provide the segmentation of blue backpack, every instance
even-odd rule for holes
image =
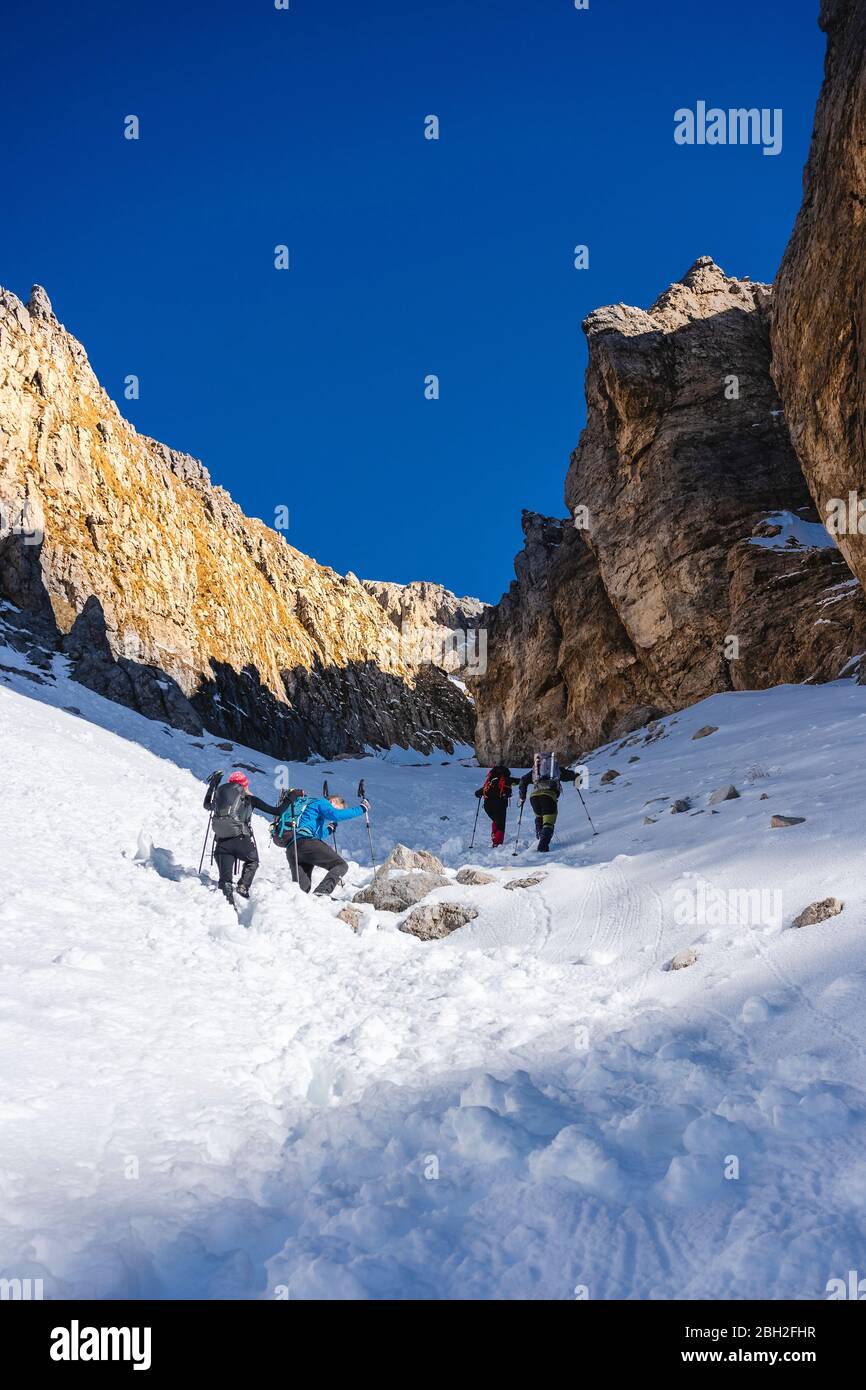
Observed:
[[[310,801],[310,797],[301,797],[290,803],[272,822],[270,829],[273,844],[279,848],[286,848],[291,844],[294,836],[294,828]]]

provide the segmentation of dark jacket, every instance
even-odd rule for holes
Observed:
[[[484,797],[485,807],[488,803],[497,804],[507,801],[511,796],[513,787],[518,784],[519,779],[511,775],[509,770],[505,769],[502,774],[506,782],[506,789],[502,794],[496,786],[485,795],[484,786],[475,791],[475,796],[479,798]]]
[[[251,820],[253,811],[257,810],[273,816],[279,813],[280,806],[272,806],[261,799],[242,789],[243,794],[238,807],[237,819],[242,825],[242,832],[243,837],[252,836]],[[215,793],[220,785],[228,785],[228,783],[219,783],[211,781],[209,785],[204,799],[204,808],[211,812]],[[293,792],[293,796],[301,793]]]

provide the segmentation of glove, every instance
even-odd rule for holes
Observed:
[[[477,789],[474,794],[477,798],[481,798],[483,795],[483,789]]]
[[[337,829],[336,823],[330,823],[328,827],[329,833],[332,835],[336,833],[336,827]]]
[[[209,784],[216,784],[221,780],[224,774],[222,770],[215,770],[210,776],[208,780]]]
[[[366,799],[364,799],[359,802],[361,807],[365,812],[369,812],[369,803]]]

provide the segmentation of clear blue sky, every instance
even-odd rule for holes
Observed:
[[[795,217],[823,58],[817,0],[595,0],[581,13],[568,0],[293,0],[287,13],[266,0],[74,4],[5,0],[3,26],[0,284],[26,296],[32,281],[45,284],[60,319],[82,340],[105,387],[139,429],[199,457],[248,512],[272,522],[278,504],[290,507],[289,542],[338,570],[389,580],[436,579],[460,592],[495,600],[511,580],[522,506],[560,515],[566,463],[583,424],[584,315],[597,305],[621,300],[646,306],[700,254],[710,254],[729,272],[772,279]],[[673,111],[703,99],[711,105],[783,108],[784,148],[775,159],[752,147],[677,147]],[[141,377],[141,400],[123,401],[123,380],[131,372]],[[590,245],[590,270],[572,269],[574,244]],[[272,268],[277,243],[290,246],[291,270]],[[139,115],[141,140],[123,139],[123,119]],[[424,400],[426,374],[439,374],[441,399]],[[422,138],[429,113],[442,122],[439,142]]]

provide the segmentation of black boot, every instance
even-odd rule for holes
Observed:
[[[325,878],[313,892],[313,896],[330,897],[335,889],[338,885],[339,880],[331,880],[330,875]]]
[[[555,829],[551,826],[544,826],[539,836],[537,847],[538,852],[549,852],[550,845],[553,835]]]
[[[235,905],[233,887],[232,881],[221,882],[219,886],[227,900],[234,908]]]
[[[314,891],[314,896],[330,897],[336,888],[342,884],[344,875],[348,867],[344,861],[340,860],[329,872]]]
[[[250,893],[249,886],[241,880],[236,886],[234,891],[241,897],[248,900],[250,897]]]

